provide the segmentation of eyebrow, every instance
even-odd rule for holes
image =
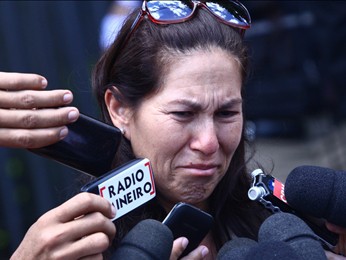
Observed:
[[[171,104],[179,104],[190,108],[195,111],[202,110],[202,105],[195,101],[191,100],[183,99],[178,99],[180,100],[175,100],[168,103]],[[237,99],[232,99],[222,104],[218,109],[226,109],[234,106],[240,104],[242,104],[243,100],[240,98],[235,98]]]
[[[237,99],[232,99],[225,103],[220,106],[219,109],[224,109],[232,107],[236,105],[241,105],[243,102],[244,101],[240,98],[235,98]]]

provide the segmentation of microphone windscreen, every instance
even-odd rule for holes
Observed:
[[[326,168],[314,166],[301,166],[294,169],[287,177],[285,184],[285,196],[288,204],[296,210],[318,218],[325,218],[330,222],[346,228],[346,172],[333,170]]]
[[[235,238],[225,243],[219,251],[217,256],[217,260],[225,260],[232,259],[245,260],[245,256],[251,248],[257,245],[257,242],[248,238],[242,237],[238,237],[240,238]]]
[[[173,244],[173,235],[170,229],[165,225],[158,221],[151,219],[147,219],[140,222],[132,229],[129,232],[122,240],[119,246],[116,250],[112,257],[113,260],[131,259],[156,260],[169,259],[171,252]]]
[[[246,255],[245,260],[254,260],[252,259],[261,260],[298,260],[303,259],[297,255],[292,247],[288,244],[284,242],[280,241],[275,241],[271,240],[273,241],[264,241],[260,243],[255,247],[251,248],[247,254]]]
[[[309,259],[320,260],[326,260],[326,256],[324,250],[317,237],[311,229],[306,225],[304,221],[292,214],[286,213],[276,213],[266,219],[262,224],[259,231],[258,238],[259,242],[270,241],[280,241],[288,243],[294,250],[297,255],[302,259],[311,260]]]

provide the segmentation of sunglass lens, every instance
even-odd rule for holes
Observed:
[[[147,1],[147,8],[150,14],[155,20],[164,22],[179,20],[177,21],[184,19],[188,17],[192,14],[193,9],[190,1]]]
[[[235,25],[246,28],[250,26],[251,20],[250,16],[247,10],[241,3],[234,1],[206,1],[205,3],[207,6],[215,15],[228,22]]]

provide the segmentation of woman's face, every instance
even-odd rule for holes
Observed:
[[[158,93],[144,100],[126,127],[136,157],[146,157],[151,161],[154,173],[156,186],[159,193],[159,199],[168,211],[176,203],[180,201],[186,202],[205,209],[208,198],[224,175],[241,138],[243,123],[242,114],[241,77],[239,64],[234,57],[217,48],[212,48],[211,51],[196,50],[187,55],[182,55],[171,64],[170,68]]]

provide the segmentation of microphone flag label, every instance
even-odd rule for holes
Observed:
[[[282,201],[286,203],[287,203],[284,192],[284,184],[279,181],[275,178],[274,177],[274,181],[273,186],[274,186],[273,195]]]
[[[152,199],[156,196],[156,193],[153,174],[150,162],[148,159],[142,159],[114,176],[104,181],[98,185],[98,189],[100,196],[108,200],[117,210],[116,215],[112,220],[118,219],[122,216]]]

